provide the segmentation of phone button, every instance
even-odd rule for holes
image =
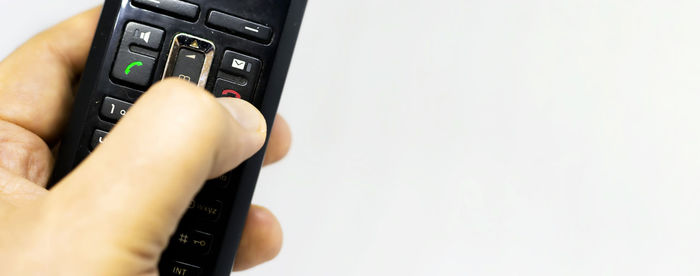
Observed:
[[[127,102],[115,99],[116,98],[106,97],[104,100],[100,111],[100,115],[110,121],[116,122],[117,121],[126,114],[127,110],[133,105]]]
[[[190,20],[195,20],[197,17],[199,12],[199,8],[197,5],[183,1],[177,0],[131,0],[135,5],[150,9],[167,13],[172,15],[178,17]]]
[[[161,47],[164,31],[158,28],[153,27],[138,23],[134,22],[129,22],[126,27],[123,38],[122,45],[127,45],[129,46],[134,45],[144,47],[153,50],[159,50]]]
[[[246,84],[247,85],[242,85],[238,83],[223,79],[219,78],[215,83],[214,94],[217,97],[226,97],[237,98],[245,100],[251,102],[253,98],[253,91],[251,82]]]
[[[185,231],[178,230],[171,238],[170,244],[186,250],[196,254],[203,255],[208,253],[213,239],[211,234],[202,231],[196,230],[183,230]]]
[[[173,261],[166,265],[165,270],[161,270],[162,275],[185,276],[196,276],[201,275],[201,271],[200,267],[181,262],[177,261]]]
[[[236,35],[255,40],[264,43],[270,42],[272,35],[272,29],[264,25],[260,24],[244,19],[217,11],[211,11],[207,19],[207,24],[214,28]]]
[[[210,221],[217,221],[220,217],[223,206],[222,202],[217,200],[205,199],[201,197],[197,197],[191,201],[187,215],[194,217],[201,220]]]
[[[200,80],[201,75],[205,60],[205,56],[203,53],[194,51],[186,48],[181,48],[178,53],[178,56],[172,74],[172,76],[178,77],[180,79],[191,82],[197,85]]]
[[[103,143],[105,138],[108,134],[108,132],[102,130],[96,129],[98,130],[95,130],[92,137],[91,142],[90,148],[93,149],[94,149],[99,145]]]
[[[250,81],[255,81],[258,77],[261,67],[261,61],[258,59],[235,52],[234,51],[226,50],[224,54],[220,68],[221,71],[235,75],[244,77]]]
[[[113,78],[127,83],[133,85],[144,88],[150,84],[152,77],[155,63],[155,59],[147,56],[131,52],[127,49],[122,49],[117,56],[111,74]]]

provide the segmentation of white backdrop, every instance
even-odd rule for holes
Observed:
[[[285,230],[285,245],[278,259],[241,275],[700,275],[700,188],[698,184],[700,161],[700,33],[699,0],[566,0],[430,0],[327,0],[310,2],[281,108],[294,130],[294,146],[286,160],[264,170],[254,202],[268,206],[279,216]],[[5,24],[0,56],[6,55],[25,38],[65,17],[98,3],[94,0],[59,1],[53,0],[17,1],[1,0],[0,21]]]

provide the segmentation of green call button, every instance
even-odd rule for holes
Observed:
[[[111,74],[112,78],[124,83],[142,88],[149,86],[152,78],[155,63],[155,59],[151,57],[132,52],[127,49],[119,52],[113,66]]]

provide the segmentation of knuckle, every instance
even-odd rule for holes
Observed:
[[[51,153],[45,142],[37,136],[13,124],[6,122],[0,121],[0,167],[4,168],[15,174],[40,185],[44,185],[47,179],[51,169],[50,160]]]

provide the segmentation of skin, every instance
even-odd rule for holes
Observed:
[[[77,168],[49,192],[45,188],[54,164],[53,152],[67,120],[74,97],[74,88],[85,63],[101,8],[95,8],[72,18],[34,37],[0,63],[0,230],[0,275],[157,275],[157,261],[190,202],[206,180],[216,177],[234,168],[260,149],[266,136],[266,121],[250,103],[236,99],[216,99],[207,91],[182,81],[170,79],[157,83],[140,98],[100,146]],[[278,254],[282,243],[282,232],[279,222],[269,210],[259,206],[251,206],[234,269],[244,270],[272,259]],[[278,116],[273,127],[264,164],[276,162],[285,156],[290,146],[290,130],[285,120]]]

